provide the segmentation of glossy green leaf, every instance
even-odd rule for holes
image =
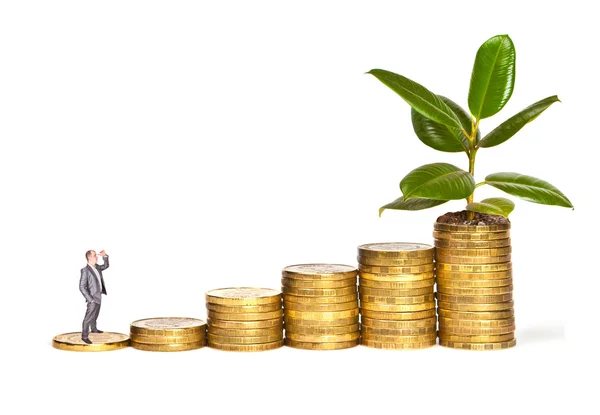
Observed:
[[[410,199],[405,201],[403,195],[394,201],[383,206],[379,210],[379,216],[381,216],[384,210],[388,209],[399,210],[407,210],[412,211],[421,210],[437,206],[447,202],[447,200],[440,200],[428,199],[416,198]]]
[[[525,109],[507,120],[501,124],[484,137],[479,143],[479,147],[493,147],[502,143],[509,139],[528,123],[532,121],[536,118],[552,104],[559,101],[558,96],[551,96],[535,103]]]
[[[548,182],[530,176],[509,172],[502,172],[488,175],[485,179],[485,183],[501,190],[507,193],[521,198],[531,202],[549,205],[554,205],[573,208],[573,206],[567,197],[555,187]]]
[[[465,198],[473,193],[475,186],[474,178],[467,172],[453,165],[446,163],[435,163],[422,166],[410,172],[400,183],[400,187],[406,201],[412,198],[422,198],[440,200],[455,200]]]
[[[411,112],[413,128],[419,139],[425,144],[437,150],[447,152],[458,152],[463,151],[468,153],[469,145],[468,140],[460,129],[444,125],[431,120],[419,113],[413,108]],[[470,134],[472,126],[471,117],[465,110],[448,98],[438,95],[438,96],[456,115],[465,131]],[[478,129],[477,134],[477,140],[479,139],[480,133]]]
[[[515,68],[516,52],[512,41],[508,35],[499,35],[491,38],[484,43],[477,52],[471,77],[468,101],[471,113],[478,120],[490,117],[500,111],[506,104],[513,92],[515,77]]]
[[[485,199],[480,202],[469,203],[466,207],[466,209],[471,211],[483,213],[501,215],[507,217],[514,209],[515,205],[511,200],[504,198],[489,198]]]
[[[462,128],[462,127],[455,113],[445,104],[443,100],[423,86],[401,75],[381,69],[373,69],[367,73],[374,76],[383,83],[399,95],[413,108],[418,112],[428,118],[438,123],[456,128]]]

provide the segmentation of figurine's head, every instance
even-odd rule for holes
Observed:
[[[86,258],[89,264],[93,266],[94,265],[96,265],[97,261],[97,256],[95,251],[94,250],[90,250],[86,252]]]

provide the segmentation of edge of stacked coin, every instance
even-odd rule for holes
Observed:
[[[353,266],[337,264],[299,264],[285,267],[282,271],[282,287],[284,303],[285,337],[285,345],[294,348],[312,350],[337,350],[358,346],[360,339],[359,314],[357,288],[357,278],[358,270]]]
[[[281,292],[272,289],[248,287],[234,287],[211,290],[206,293],[206,304],[208,316],[207,324],[208,328],[208,346],[220,350],[245,352],[270,350],[282,347],[284,343],[283,338],[282,299]]]
[[[439,337],[441,346],[467,350],[497,350],[510,348],[516,346],[511,253],[510,224],[482,225],[459,225],[436,223],[434,225],[434,244],[436,248],[436,296],[438,304]]]
[[[202,320],[184,317],[159,317],[136,320],[130,324],[130,346],[136,349],[146,351],[171,352],[193,350],[204,347],[206,343],[206,323]]]
[[[360,307],[361,319],[361,344],[367,347],[393,350],[422,349],[436,345],[436,318],[434,294],[434,248],[427,244],[395,242],[366,244],[358,247]]]

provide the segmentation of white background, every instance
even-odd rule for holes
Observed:
[[[520,2],[186,1],[5,1],[0,5],[0,243],[2,263],[1,333],[3,394],[0,406],[16,413],[61,409],[74,413],[175,413],[179,411],[234,413],[503,413],[519,411],[597,413],[590,394],[597,379],[584,380],[583,369],[597,368],[597,327],[591,320],[596,293],[598,224],[591,192],[598,192],[592,180],[597,161],[597,37],[594,14],[586,2]],[[378,67],[400,73],[465,106],[475,51],[490,36],[509,33],[517,49],[517,73],[514,94],[502,112],[481,124],[483,134],[521,109],[549,95],[562,99],[505,144],[478,152],[476,180],[497,171],[513,171],[542,178],[560,188],[575,205],[575,210],[537,205],[519,200],[511,217],[518,347],[502,352],[478,353],[436,348],[412,352],[387,352],[360,347],[338,352],[312,352],[285,348],[266,353],[238,354],[207,349],[177,354],[146,353],[131,349],[93,354],[61,352],[50,347],[53,335],[79,330],[86,304],[77,287],[86,249],[106,250],[111,259],[98,327],[128,334],[130,321],[165,315],[205,318],[204,291],[234,285],[278,288],[283,266],[309,262],[355,263],[356,246],[368,242],[409,241],[432,243],[432,225],[437,215],[464,208],[462,200],[419,212],[388,211],[378,218],[377,209],[400,195],[398,183],[407,172],[423,164],[444,161],[468,168],[464,154],[440,153],[422,144],[412,132],[409,105],[365,71]],[[480,188],[475,197],[502,196],[498,190]]]

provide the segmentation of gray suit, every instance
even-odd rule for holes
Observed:
[[[81,269],[81,274],[79,286],[81,292],[85,298],[87,303],[87,308],[82,327],[82,338],[88,338],[90,327],[92,332],[97,331],[96,321],[99,314],[101,303],[101,294],[107,294],[105,285],[102,274],[102,271],[109,267],[108,255],[103,258],[105,263],[101,266],[96,263],[95,267],[100,277],[102,287],[100,287],[97,277],[89,264],[85,267]]]

